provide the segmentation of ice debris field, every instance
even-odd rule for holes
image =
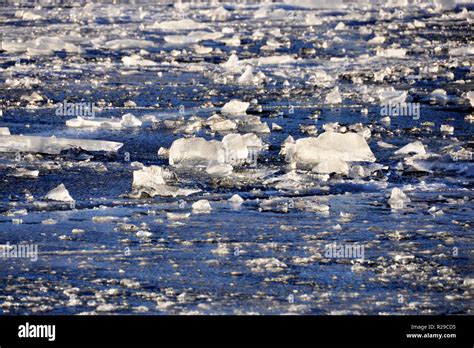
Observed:
[[[0,3],[0,314],[92,314],[97,313],[206,314],[472,314],[473,266],[473,104],[474,6],[472,1],[306,1],[271,3],[171,3],[97,4],[76,1],[62,7],[48,1],[19,5],[9,1]]]

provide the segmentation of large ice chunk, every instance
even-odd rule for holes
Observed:
[[[49,137],[39,136],[2,135],[0,135],[0,152],[31,152],[51,154],[59,154],[61,151],[73,148],[80,148],[86,151],[95,151],[116,152],[124,145],[122,143],[109,141],[82,139],[57,138],[54,136]]]
[[[227,103],[222,107],[221,112],[221,113],[226,114],[245,114],[250,104],[251,103],[245,102],[243,102],[239,100],[231,100],[231,101]]]
[[[286,161],[300,164],[316,164],[333,160],[338,160],[346,162],[363,161],[374,162],[376,158],[369,147],[364,137],[356,133],[347,133],[325,132],[320,135],[316,138],[312,137],[299,139],[294,142],[286,141],[282,149],[282,153],[286,154]]]
[[[73,202],[74,200],[70,195],[64,184],[61,184],[56,187],[47,193],[44,198],[47,200],[57,201],[66,202]]]
[[[174,141],[170,148],[169,161],[170,165],[176,166],[180,165],[185,166],[207,166],[212,162],[225,163],[225,152],[223,144],[218,141],[208,141],[202,138],[182,138]]]

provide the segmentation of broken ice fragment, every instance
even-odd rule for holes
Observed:
[[[338,160],[346,162],[355,162],[359,161],[374,162],[375,158],[366,141],[362,136],[356,133],[346,133],[326,132],[321,134],[316,138],[312,137],[308,138],[302,138],[297,140],[293,143],[286,142],[284,145],[284,152],[282,147],[282,152],[286,153],[286,161],[304,165],[316,164],[333,160]]]
[[[342,101],[341,95],[338,87],[334,87],[326,96],[325,102],[329,104],[340,104]]]
[[[416,141],[406,145],[393,153],[396,155],[403,155],[412,153],[419,154],[426,154],[426,150],[424,145],[420,141]]]
[[[208,141],[202,138],[182,138],[174,141],[172,144],[170,149],[169,160],[170,165],[175,166],[203,166],[207,167],[211,162],[224,163],[225,161],[225,153],[224,148],[221,142],[213,140],[214,141]]]
[[[199,200],[192,204],[192,208],[194,213],[210,213],[212,209],[212,208],[208,200],[202,199],[203,200]]]
[[[226,114],[245,114],[250,104],[250,103],[237,100],[231,100],[231,101],[227,103],[222,107],[221,112],[221,113]]]
[[[51,137],[35,136],[3,135],[0,135],[0,152],[31,152],[51,154],[59,154],[61,151],[76,148],[80,148],[86,151],[96,151],[115,152],[123,146],[123,143],[109,141],[82,139],[72,139]]]
[[[388,202],[392,209],[403,209],[406,203],[410,202],[410,200],[406,194],[399,188],[393,188],[389,199]]]
[[[339,159],[332,159],[330,160],[318,163],[315,167],[313,167],[312,171],[321,174],[329,174],[333,173],[342,174],[347,174],[349,170],[349,167],[347,163]]]
[[[63,184],[58,185],[58,186],[47,193],[44,198],[47,200],[57,201],[66,202],[73,202],[74,200],[70,195],[68,191]]]

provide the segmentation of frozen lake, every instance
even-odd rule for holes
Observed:
[[[473,53],[473,5],[463,4],[450,8],[428,2],[413,7],[345,4],[333,9],[298,7],[289,4],[163,5],[142,4],[22,7],[0,4],[2,43],[0,54],[0,206],[0,280],[0,314],[90,314],[95,313],[208,314],[472,314],[473,264]],[[111,141],[123,144],[117,151],[85,151],[70,145],[55,151],[42,141],[43,150],[33,150],[28,136]],[[230,134],[256,134],[252,146],[240,146],[222,139]],[[205,151],[191,142],[184,150],[176,150],[176,139],[204,138]],[[66,200],[49,200],[44,197],[61,183],[67,189]],[[152,174],[140,185],[135,177],[151,166],[161,166],[164,175]],[[38,254],[19,258],[12,253],[21,246],[36,246]],[[191,205],[200,200],[208,200],[211,211],[201,211]],[[228,160],[228,151],[245,157],[238,163]],[[337,133],[334,142],[321,140],[324,133]],[[180,163],[169,163],[172,156],[180,156]]]

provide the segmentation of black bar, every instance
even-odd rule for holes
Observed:
[[[202,316],[0,316],[0,344],[2,348],[18,345],[24,346],[30,344],[35,345],[95,344],[104,345],[129,344],[135,346],[148,343],[173,344],[255,344],[322,344],[409,344],[419,346],[473,346],[473,316],[210,316],[206,317]],[[18,327],[26,323],[38,325],[52,324],[56,325],[54,342],[49,342],[47,338],[18,338]],[[407,338],[407,334],[456,334],[456,338]],[[422,332],[420,327],[426,327]],[[417,325],[418,329],[411,327]]]

